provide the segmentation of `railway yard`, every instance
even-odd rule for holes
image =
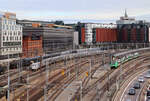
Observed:
[[[14,69],[10,69],[9,73],[6,71],[0,75],[0,101],[6,101],[6,97],[10,91],[9,96],[10,101],[148,101],[147,96],[147,89],[150,83],[149,75],[150,64],[150,60],[149,56],[150,56],[149,48],[142,48],[144,49],[128,50],[123,49],[121,50],[109,50],[103,51],[99,50],[85,51],[86,52],[68,54],[61,56],[61,59],[53,57],[50,59],[43,60],[42,65],[40,62],[40,68],[32,70],[30,65],[25,69],[21,69],[16,68]],[[140,83],[140,89],[136,89],[135,95],[129,95],[128,92],[130,88],[134,85],[134,83],[138,82],[138,78],[142,76],[144,78],[144,82]],[[10,78],[10,84],[8,84],[8,74]]]

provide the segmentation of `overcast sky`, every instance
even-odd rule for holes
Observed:
[[[98,20],[105,19],[118,19],[119,17],[120,16],[124,14],[124,10],[127,9],[129,15],[133,17],[134,16],[139,16],[150,15],[150,0],[0,0],[0,6],[1,10],[0,11],[5,11],[14,12],[16,13],[18,18],[23,19],[42,19],[47,20],[52,19],[50,20],[61,19],[94,19]]]

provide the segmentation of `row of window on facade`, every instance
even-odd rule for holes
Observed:
[[[4,32],[3,35],[21,35],[21,34],[20,30],[17,34],[17,32]]]
[[[3,52],[14,51],[21,51],[23,49],[21,48],[18,47],[14,48],[6,48],[2,49]]]
[[[19,36],[16,37],[12,36],[8,37],[7,35],[7,37],[3,36],[3,41],[21,41],[22,39],[22,37],[21,36],[17,37]]]
[[[5,30],[22,30],[22,27],[17,25],[2,25],[2,29]]]
[[[3,19],[3,24],[16,25],[16,20],[8,19]]]
[[[18,46],[22,45],[22,44],[21,40],[20,42],[3,42],[3,46],[11,46],[9,47],[14,46]]]

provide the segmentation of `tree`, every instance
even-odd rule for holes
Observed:
[[[59,25],[64,25],[64,22],[60,20],[61,21],[58,20],[54,22],[54,24]]]

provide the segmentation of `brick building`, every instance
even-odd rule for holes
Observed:
[[[42,35],[40,33],[36,32],[24,32],[23,35],[23,58],[27,58],[32,57],[41,56],[42,54]]]
[[[49,54],[54,52],[58,52],[70,49],[72,49],[73,45],[73,37],[74,31],[73,29],[59,28],[52,28],[40,26],[33,26],[32,24],[32,27],[26,26],[23,27],[23,34],[28,33],[26,34],[33,33],[36,35],[42,35],[42,43],[40,39],[41,44],[40,42],[40,48],[38,48],[42,50],[43,47],[43,54]],[[42,45],[42,49],[41,47]],[[25,50],[24,48],[23,50]]]

